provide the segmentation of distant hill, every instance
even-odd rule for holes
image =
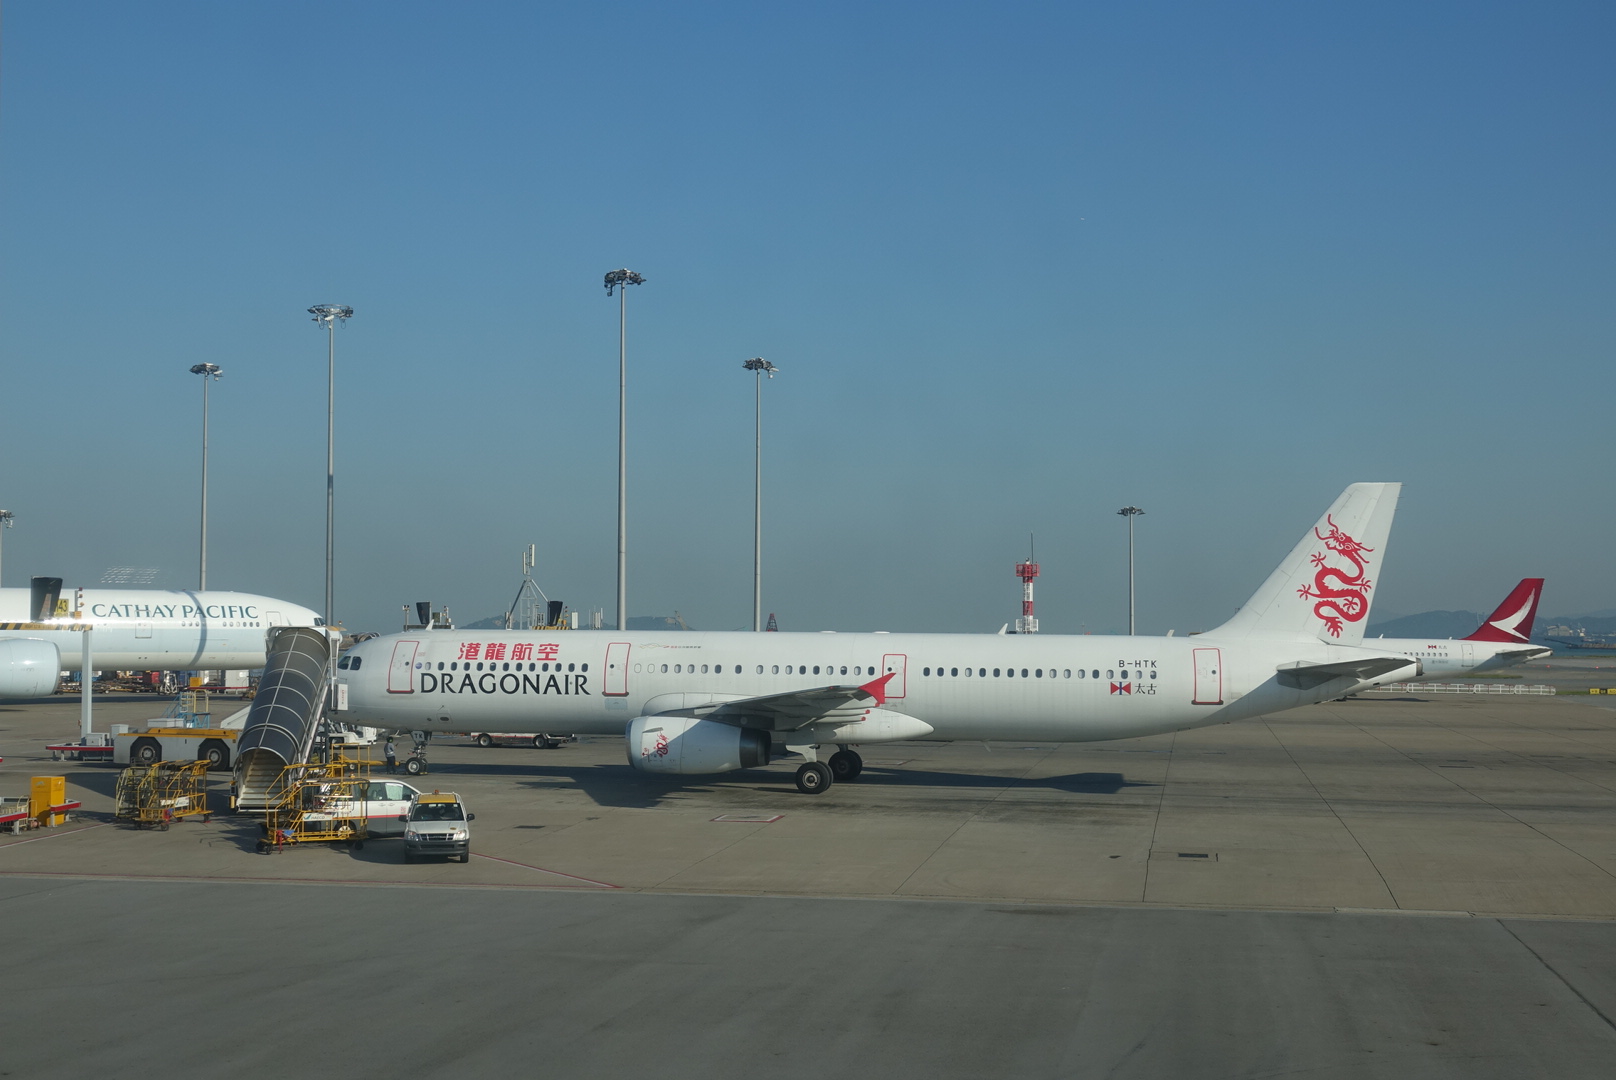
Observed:
[[[1474,632],[1482,623],[1484,617],[1476,612],[1435,610],[1370,624],[1365,633],[1366,638],[1380,637],[1437,639],[1462,638]]]

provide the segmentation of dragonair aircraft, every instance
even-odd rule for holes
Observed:
[[[625,733],[630,765],[649,774],[712,774],[764,765],[783,751],[805,758],[795,777],[800,790],[814,794],[858,775],[863,765],[853,746],[911,739],[1086,741],[1128,738],[1258,716],[1340,697],[1411,668],[1409,657],[1361,641],[1398,496],[1399,484],[1361,483],[1349,486],[1234,618],[1214,631],[1190,638],[1119,636],[657,632],[617,634],[435,630],[391,635],[359,643],[338,663],[347,720],[400,730]]]
[[[1553,649],[1531,644],[1530,637],[1544,579],[1528,578],[1521,581],[1476,631],[1462,639],[1412,639],[1376,638],[1368,642],[1377,648],[1397,652],[1418,661],[1425,676],[1438,676],[1503,668],[1552,655]],[[1415,673],[1410,670],[1403,677],[1413,678]]]
[[[36,697],[55,693],[61,670],[77,670],[82,664],[82,627],[91,627],[92,662],[98,670],[198,670],[259,668],[265,664],[267,630],[278,626],[322,626],[323,620],[309,608],[263,596],[235,592],[108,589],[62,589],[60,579],[36,577],[33,589],[0,589],[0,700]]]

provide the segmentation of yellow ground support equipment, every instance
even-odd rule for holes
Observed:
[[[361,849],[368,834],[366,808],[371,761],[359,756],[360,748],[351,744],[332,744],[329,762],[288,766],[270,790],[275,791],[268,806],[257,850],[265,854],[277,853],[288,846],[302,843],[335,842]]]
[[[199,760],[159,762],[152,765],[131,765],[120,773],[115,792],[115,820],[131,822],[141,829],[152,825],[165,831],[172,822],[199,815],[204,823],[210,820],[206,787],[208,762]]]

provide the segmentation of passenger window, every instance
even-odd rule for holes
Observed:
[[[1020,674],[1022,678],[1028,677],[1028,669],[1021,669]]]
[[[779,665],[772,665],[772,674],[779,674]]]
[[[483,662],[478,662],[475,669],[481,672],[484,668]]]
[[[1110,669],[1107,669],[1106,676],[1109,679],[1115,678],[1114,670]]]
[[[978,677],[987,677],[987,669],[983,668],[978,669]]]
[[[845,675],[849,672],[847,668],[844,664],[840,669],[840,674]]]
[[[708,665],[704,664],[701,667],[701,673],[708,673]]]
[[[587,663],[580,664],[580,672],[588,672],[589,668]]]
[[[764,667],[761,665],[756,665],[756,673],[760,675],[764,673]],[[737,669],[737,673],[739,673],[739,669]]]
[[[575,665],[570,663],[569,663],[567,668],[569,672],[571,671],[575,671]]]
[[[923,669],[923,676],[931,676],[931,670],[928,666]]]
[[[1149,674],[1150,679],[1157,679],[1157,671],[1153,670]]]
[[[668,673],[668,664],[661,664],[661,673]]]
[[[1098,669],[1094,669],[1092,673],[1092,677],[1096,679],[1100,678],[1100,673]]]
[[[640,673],[642,669],[642,665],[637,662],[634,666],[634,670],[636,673]]]
[[[1071,669],[1064,669],[1064,678],[1069,679],[1072,677],[1072,673]]]
[[[1039,678],[1043,677],[1043,669],[1036,669],[1035,673],[1035,677]]]
[[[739,665],[735,665],[734,673],[738,675],[742,673],[742,667]],[[761,674],[762,670],[760,665],[757,672]]]
[[[993,677],[1000,677],[1001,669],[995,668],[993,671]]]
[[[813,668],[813,672],[816,676],[820,674],[820,666],[816,664]]]
[[[444,662],[437,662],[437,670],[440,671],[444,670]]]
[[[950,675],[953,677],[957,677],[959,673],[958,668],[950,668]]]

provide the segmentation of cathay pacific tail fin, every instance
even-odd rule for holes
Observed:
[[[1544,579],[1530,578],[1521,581],[1509,595],[1475,632],[1467,636],[1466,640],[1525,643],[1530,639]]]
[[[1244,606],[1215,633],[1314,636],[1329,642],[1355,644],[1362,640],[1401,487],[1399,483],[1358,483],[1350,485]]]

